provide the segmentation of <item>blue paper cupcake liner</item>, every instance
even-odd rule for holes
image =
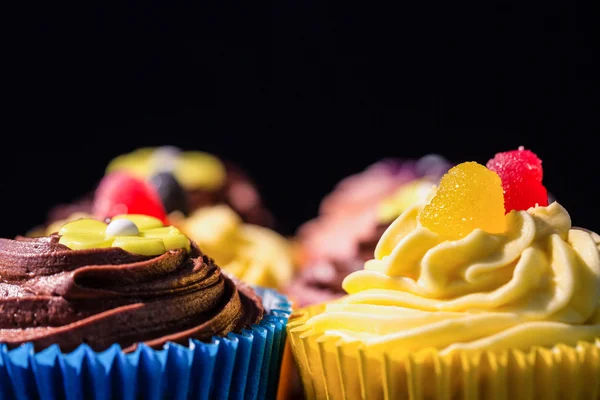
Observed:
[[[95,352],[87,345],[83,344],[70,353],[62,353],[56,344],[36,353],[30,342],[9,351],[4,343],[0,345],[0,400],[9,399],[87,399],[109,400],[113,399],[274,399],[276,396],[282,357],[286,336],[285,328],[291,311],[291,305],[286,297],[270,289],[254,288],[262,298],[265,309],[265,315],[261,322],[238,334],[231,333],[224,337],[213,337],[210,344],[191,339],[188,346],[168,342],[160,351],[141,344],[133,353],[123,353],[117,344],[101,352]]]

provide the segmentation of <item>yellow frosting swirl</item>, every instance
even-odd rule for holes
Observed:
[[[559,203],[555,202],[546,207],[537,207],[524,211],[512,211],[505,216],[507,229],[502,233],[488,233],[478,228],[459,240],[450,240],[422,226],[418,218],[424,204],[413,205],[393,222],[381,238],[375,250],[374,259],[367,262],[364,269],[346,276],[343,287],[349,294],[338,301],[327,305],[324,312],[309,319],[304,328],[307,334],[322,335],[322,339],[337,337],[346,342],[357,341],[373,350],[400,349],[410,352],[432,347],[443,353],[458,351],[473,352],[487,351],[498,352],[507,349],[529,349],[535,346],[552,346],[559,343],[574,345],[580,340],[592,341],[600,336],[600,236],[585,230],[572,229],[570,215]]]
[[[225,205],[200,208],[187,218],[180,222],[179,226],[193,240],[200,246],[201,250],[214,259],[217,265],[236,276],[247,283],[265,287],[280,288],[285,286],[291,281],[294,271],[291,245],[288,240],[274,231],[260,226],[244,223],[241,219],[232,209]]]

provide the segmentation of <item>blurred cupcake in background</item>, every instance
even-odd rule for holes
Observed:
[[[201,208],[195,211],[188,217],[172,221],[216,261],[223,269],[249,284],[265,287],[281,289],[287,286],[291,282],[295,269],[294,260],[290,241],[272,229],[246,222],[229,206],[223,204],[215,206]]]
[[[287,287],[287,292],[299,307],[306,305],[323,302],[343,295],[342,282],[347,275],[357,270],[362,269],[365,261],[372,258],[377,242],[390,223],[407,208],[427,197],[431,188],[452,165],[448,160],[438,154],[430,154],[415,160],[405,160],[387,159],[376,163],[359,173],[345,178],[336,185],[333,191],[322,200],[317,217],[303,224],[298,230],[295,243],[295,257],[301,269],[291,285]]]
[[[202,207],[220,204],[228,205],[247,223],[274,228],[275,224],[273,216],[265,206],[256,185],[240,167],[231,162],[222,160],[211,154],[199,151],[185,151],[173,146],[140,148],[128,153],[117,156],[107,164],[105,175],[98,186],[110,176],[116,173],[125,173],[148,182],[157,192],[167,214],[175,214],[185,216]],[[28,236],[39,236],[53,232],[64,223],[75,218],[94,216],[94,207],[95,190],[70,203],[58,204],[50,209],[45,223],[29,232]]]
[[[272,215],[265,207],[255,184],[243,170],[238,166],[220,159],[214,155],[199,151],[184,151],[172,145],[153,148],[141,148],[129,153],[118,156],[109,163],[106,170],[107,174],[114,172],[127,172],[146,180],[156,187],[166,208],[167,213],[180,212],[186,215],[202,207],[220,204],[226,204],[239,214],[244,221],[254,224],[272,227],[274,223]],[[185,196],[179,192],[182,188]]]

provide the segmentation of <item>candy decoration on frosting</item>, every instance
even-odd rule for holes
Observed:
[[[465,162],[450,169],[442,178],[435,195],[422,211],[420,217],[421,224],[436,233],[455,239],[461,238],[478,228],[490,233],[502,233],[505,229],[504,196],[503,197],[502,183],[498,175],[484,166],[475,162]]]
[[[100,183],[95,193],[93,208],[93,215],[99,219],[111,218],[117,215],[126,214],[140,214],[154,217],[167,224],[167,215],[164,207],[158,194],[154,188],[143,180],[128,173],[120,172],[115,172],[105,176]]]
[[[175,211],[179,211],[185,215],[189,214],[189,202],[185,191],[172,173],[164,171],[166,172],[160,172],[149,178],[148,182],[154,187],[158,194],[167,213],[170,213]]]
[[[98,248],[119,247],[132,253],[149,256],[156,256],[175,249],[183,249],[190,250],[190,240],[174,226],[164,226],[160,220],[150,216],[134,214],[115,216],[109,224],[93,219],[81,219],[67,223],[60,228],[58,232],[60,236],[59,242],[73,250],[80,250]]]
[[[177,166],[179,157],[182,152],[178,147],[166,145],[157,148],[150,152],[147,161],[148,165],[147,166],[148,170],[144,172],[146,177],[148,173],[161,172],[172,172]]]
[[[487,163],[487,168],[497,173],[501,177],[504,194],[505,212],[507,213],[513,210],[526,210],[531,207],[548,205],[548,193],[542,182],[543,175],[542,162],[535,153],[525,149],[521,146],[518,150],[497,153],[494,158],[490,159]]]
[[[226,170],[224,164],[215,156],[208,153],[197,151],[184,151],[178,156],[173,173],[182,186],[189,190],[196,188],[202,188],[208,190],[215,190],[221,187],[225,183],[226,175]]]
[[[120,219],[116,219],[111,221],[106,228],[105,232],[106,236],[135,236],[139,235],[140,231],[136,224],[132,221],[124,218]]]
[[[173,146],[139,148],[129,153],[119,155],[110,161],[105,171],[106,176],[117,172],[130,174],[149,183],[157,193],[169,218],[177,218],[189,215],[198,208],[220,204],[226,204],[241,216],[245,222],[273,228],[276,222],[261,198],[258,187],[251,177],[238,165],[206,152],[190,150],[184,150]]]
[[[185,190],[201,189],[210,190],[215,190],[223,186],[226,176],[226,168],[219,158],[208,153],[197,151],[184,151],[172,146],[164,146],[156,148],[140,148],[130,153],[121,155],[112,160],[107,167],[106,172],[108,174],[119,171],[133,174],[140,178],[145,179],[160,172],[170,172]]]
[[[150,163],[151,157],[155,150],[154,148],[147,147],[143,148],[139,148],[130,153],[119,155],[109,162],[105,172],[107,175],[117,171],[122,172],[127,172],[142,179],[147,177]]]

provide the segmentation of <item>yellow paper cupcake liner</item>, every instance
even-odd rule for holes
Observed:
[[[596,400],[600,399],[600,337],[594,342],[580,342],[575,346],[558,344],[552,348],[534,348],[529,351],[511,349],[498,353],[489,352],[441,354],[432,348],[408,354],[400,349],[390,349],[383,352],[364,348],[359,342],[349,343],[308,333],[303,325],[310,317],[323,311],[325,305],[316,305],[297,311],[293,314],[287,327],[291,349],[301,377],[307,399],[349,399],[372,400],[376,399],[439,400]]]

